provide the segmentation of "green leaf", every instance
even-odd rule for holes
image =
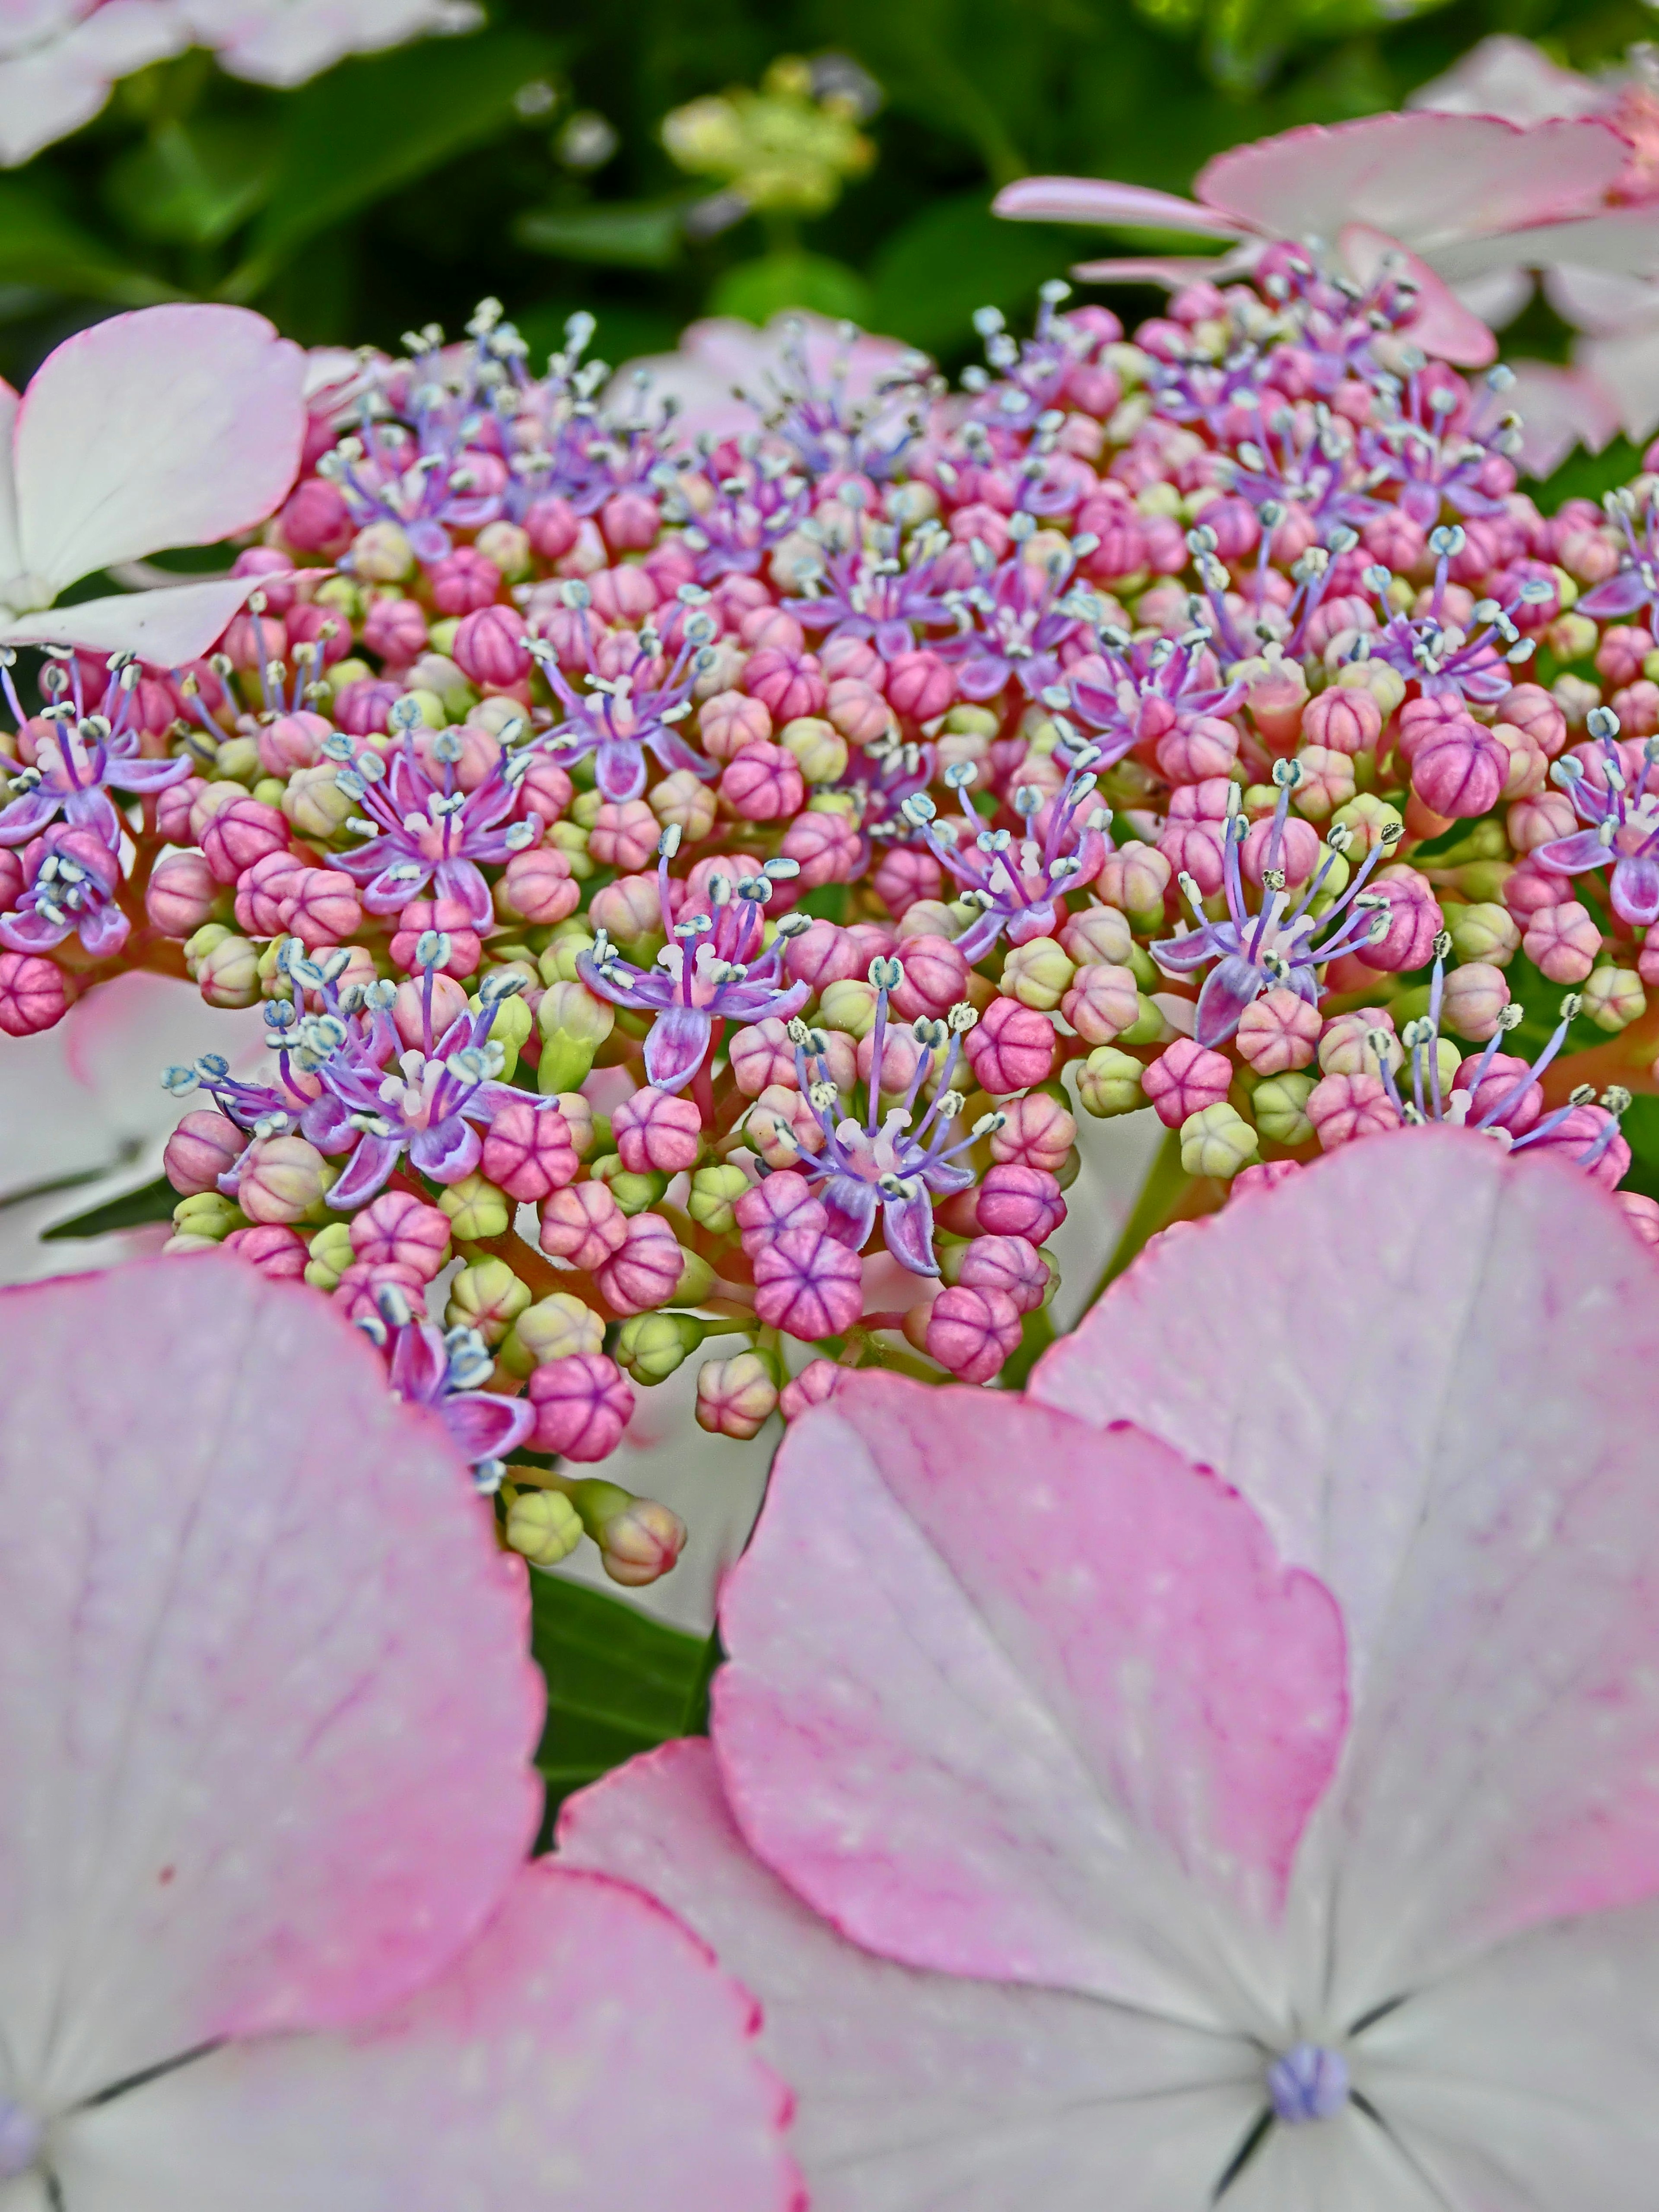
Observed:
[[[1062,274],[1079,256],[1079,246],[1057,229],[1043,225],[1005,221],[992,215],[986,194],[975,192],[936,202],[908,224],[877,254],[872,270],[874,294],[870,327],[933,352],[959,349],[975,308],[992,304],[1013,315],[1027,307],[1042,280]]]
[[[57,1224],[43,1232],[42,1241],[60,1241],[90,1237],[158,1221],[170,1220],[180,1198],[179,1193],[163,1175],[152,1182]]]
[[[1632,1165],[1620,1188],[1659,1200],[1659,1097],[1644,1094],[1636,1096],[1620,1120],[1620,1132],[1632,1148]]]
[[[268,196],[276,167],[275,134],[254,123],[208,119],[191,124],[168,118],[112,164],[105,179],[105,196],[112,210],[131,229],[159,240],[204,246],[224,239],[252,215]]]
[[[250,298],[305,241],[516,123],[513,98],[526,83],[547,75],[557,50],[550,40],[514,30],[453,39],[438,39],[339,66],[283,100],[284,131],[270,202],[255,230],[251,255],[225,288],[230,297]]]
[[[803,251],[770,254],[727,270],[714,289],[708,306],[711,314],[737,316],[762,326],[778,313],[800,308],[867,325],[874,307],[871,288],[860,273],[842,263]]]
[[[703,1727],[714,1642],[670,1627],[620,1600],[558,1575],[532,1571],[532,1654],[548,1681],[548,1715],[536,1762],[547,1784],[549,1823],[563,1797],[636,1754]]]
[[[517,220],[514,233],[522,246],[564,258],[606,265],[653,270],[667,269],[678,257],[682,240],[681,221],[684,200],[656,202],[599,202],[567,208],[552,208],[526,212]]]
[[[129,307],[153,304],[179,297],[170,287],[130,264],[21,182],[0,179],[0,283],[42,286],[55,294],[100,299]]]

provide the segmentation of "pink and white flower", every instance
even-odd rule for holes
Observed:
[[[19,2212],[58,2204],[113,2212],[369,2212],[537,2204],[611,2212],[667,2203],[703,2212],[787,2212],[797,2186],[780,2141],[781,2094],[747,2050],[754,2008],[669,1916],[623,1885],[525,1856],[538,1821],[542,1685],[525,1655],[525,1570],[504,1554],[440,1425],[389,1396],[371,1348],[304,1294],[210,1256],[7,1293],[9,1365],[0,1492],[0,2202]]]
[[[102,109],[115,80],[179,52],[190,40],[176,0],[9,0],[0,15],[0,165],[16,166],[93,118]]]
[[[791,1425],[752,1549],[726,1586],[714,1743],[670,1745],[573,1800],[562,1826],[562,1861],[652,1887],[763,1995],[765,2051],[800,2095],[798,2144],[819,2212],[964,2212],[1030,2201],[1051,2212],[1636,2212],[1649,2201],[1659,2142],[1652,2080],[1659,1833],[1653,1747],[1659,1728],[1659,1496],[1651,1480],[1659,1276],[1616,1210],[1585,1182],[1450,1131],[1379,1139],[1160,1240],[1039,1367],[1026,1400],[859,1375]]]
[[[349,55],[375,52],[429,34],[453,34],[472,29],[483,21],[483,10],[471,0],[181,0],[182,10],[196,43],[212,49],[228,73],[264,84],[289,88],[309,80]]]
[[[260,580],[254,575],[100,598],[57,611],[53,604],[66,587],[88,574],[162,550],[213,543],[260,522],[292,483],[304,432],[303,354],[261,317],[240,307],[178,304],[113,317],[71,337],[48,356],[21,397],[0,383],[0,643],[70,646],[96,655],[125,651],[167,666],[205,652]]]

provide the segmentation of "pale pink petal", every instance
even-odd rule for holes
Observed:
[[[1437,2203],[1547,2208],[1547,2212],[1650,2212],[1659,2163],[1659,2105],[1652,2092],[1659,2065],[1659,1905],[1650,1903],[1540,1929],[1512,1943],[1392,2012],[1364,2036],[1363,2087],[1383,2106],[1402,2141],[1443,2191]]]
[[[234,307],[162,306],[109,319],[68,339],[47,357],[25,392],[15,429],[18,517],[24,568],[56,592],[92,570],[169,548],[216,542],[265,518],[292,482],[304,434],[303,354],[260,316]]]
[[[1574,347],[1576,367],[1605,395],[1614,424],[1638,444],[1650,438],[1659,426],[1659,326],[1648,330],[1580,339]]]
[[[17,393],[0,378],[0,594],[3,592],[3,580],[21,574],[21,558],[18,540],[15,489],[12,473],[12,432],[20,400]]]
[[[1235,223],[1212,208],[1152,188],[1094,179],[1043,176],[1024,178],[1001,189],[993,204],[993,213],[1007,218],[1191,231],[1210,236],[1234,237],[1250,226]]]
[[[1578,331],[1592,335],[1616,335],[1659,325],[1659,284],[1650,279],[1595,268],[1565,264],[1547,268],[1541,284],[1552,307]]]
[[[1608,89],[1575,72],[1559,67],[1532,41],[1500,32],[1478,41],[1451,69],[1409,94],[1405,104],[1410,109],[1498,117],[1523,127],[1548,119],[1595,114],[1612,106]]]
[[[737,1833],[706,1741],[682,1741],[635,1761],[568,1802],[559,1822],[559,1860],[637,1882],[684,1918],[762,2000],[761,2050],[797,2094],[793,2146],[818,2212],[993,2212],[1024,2202],[1048,2212],[1101,2212],[1103,2177],[1109,2177],[1111,2212],[1156,2212],[1203,2206],[1262,2103],[1261,2057],[1244,2040],[1207,2034],[1063,1991],[919,1972],[847,1942],[761,1865]]]
[[[1099,1437],[1066,1417],[993,1394],[863,1376],[788,1431],[751,1548],[727,1581],[720,1616],[731,1662],[717,1678],[715,1739],[738,1824],[763,1858],[854,1939],[906,1962],[1161,2003],[1185,2020],[1208,2017],[1224,1942],[1212,1929],[1271,1919],[1305,1817],[1328,1777],[1345,1720],[1341,1632],[1327,1593],[1310,1578],[1285,1575],[1249,1508],[1215,1480],[1127,1427]]]
[[[90,12],[58,9],[37,12],[33,21],[0,25],[0,163],[14,167],[90,119],[102,109],[114,80],[179,51],[187,39],[171,0],[106,0]]]
[[[1434,2191],[1376,2121],[1351,2106],[1324,2124],[1273,2128],[1243,2174],[1220,2201],[1226,2212],[1451,2212],[1451,2202]],[[1512,2201],[1456,2202],[1456,2212],[1522,2212]]]
[[[1598,377],[1582,368],[1522,360],[1510,363],[1516,381],[1505,397],[1506,405],[1521,417],[1522,441],[1520,459],[1527,474],[1546,477],[1579,444],[1594,453],[1602,450],[1620,427],[1618,398]],[[1650,340],[1659,368],[1659,338]],[[1655,391],[1655,414],[1659,417],[1659,391]]]
[[[1496,270],[1520,265],[1545,270],[1567,264],[1626,276],[1659,275],[1659,205],[1616,207],[1577,218],[1543,222],[1505,230],[1471,229],[1467,234],[1443,238],[1424,250],[1446,281],[1459,284]],[[1540,126],[1548,130],[1599,130],[1597,124]]]
[[[307,81],[348,55],[375,52],[433,33],[449,33],[472,29],[483,20],[482,9],[465,0],[183,0],[198,43],[216,49],[222,68],[248,81],[289,88]]]
[[[1609,1199],[1580,1173],[1457,1132],[1413,1131],[1351,1148],[1147,1253],[1035,1373],[1037,1395],[1104,1424],[1127,1407],[1188,1455],[1213,1462],[1262,1513],[1284,1556],[1320,1574],[1342,1603],[1359,1696],[1340,1777],[1310,1838],[1297,1887],[1317,1900],[1326,1850],[1343,1863],[1334,1916],[1338,2011],[1406,1987],[1528,1924],[1635,1899],[1659,1884],[1659,1678],[1651,1663],[1659,1528],[1652,1441],[1659,1423],[1659,1278]]]
[[[7,1373],[0,1505],[0,2027],[15,2074],[49,2109],[223,2033],[354,2019],[400,1996],[448,1962],[494,1907],[533,1830],[540,1789],[526,1763],[538,1735],[542,1684],[524,1657],[525,1587],[438,1431],[390,1398],[378,1358],[317,1298],[212,1255],[149,1262],[0,1297]]]
[[[61,2125],[53,2154],[67,2203],[80,2212],[801,2212],[798,2180],[781,2137],[787,2099],[753,2055],[754,2004],[661,1907],[629,1887],[542,1861],[524,1869],[492,1923],[446,1975],[393,2012],[348,2032],[232,2045]]]
[[[1405,332],[1429,355],[1462,367],[1486,367],[1497,357],[1497,341],[1486,322],[1465,306],[1429,265],[1392,237],[1359,222],[1346,224],[1338,234],[1338,248],[1350,271],[1363,284],[1368,284],[1389,264],[1408,275],[1417,287],[1418,304]]]
[[[1329,239],[1346,222],[1362,222],[1421,252],[1466,235],[1482,236],[1586,210],[1597,204],[1623,168],[1629,149],[1610,128],[1594,119],[1550,122],[1524,132],[1494,118],[1386,113],[1333,126],[1310,125],[1220,155],[1209,161],[1194,185],[1199,198],[1269,235]]]
[[[1075,265],[1070,273],[1082,282],[1143,283],[1174,290],[1193,282],[1212,281],[1233,271],[1231,257],[1181,256],[1148,257],[1109,258]]]
[[[71,645],[94,655],[131,650],[149,663],[169,668],[205,653],[232,620],[259,579],[254,576],[116,594],[0,622],[0,641],[19,644]]]
[[[1501,330],[1516,317],[1534,295],[1535,283],[1530,270],[1514,267],[1498,267],[1453,288],[1459,303],[1493,330]]]

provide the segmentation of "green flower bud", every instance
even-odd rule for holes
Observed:
[[[1521,929],[1505,907],[1495,902],[1448,907],[1446,920],[1458,962],[1477,962],[1499,967],[1506,966],[1520,946]]]
[[[451,1220],[456,1241],[474,1243],[505,1234],[511,1223],[514,1207],[505,1193],[477,1172],[444,1188],[438,1196],[438,1205]]]
[[[572,1293],[555,1292],[522,1310],[504,1341],[501,1354],[502,1362],[514,1375],[527,1376],[532,1367],[578,1354],[597,1354],[604,1349],[604,1322],[590,1305]]]
[[[572,917],[556,927],[537,963],[543,985],[550,988],[557,983],[579,981],[580,978],[576,962],[582,953],[591,951],[596,939],[584,918]]]
[[[520,1049],[531,1036],[534,1024],[534,1016],[521,995],[516,994],[497,1001],[487,1041],[501,1046],[505,1057],[499,1080],[508,1083],[513,1082]],[[476,1013],[481,1010],[481,1001],[476,994],[469,1001],[470,1009]]]
[[[538,1088],[544,1095],[578,1089],[592,1069],[599,1046],[609,1037],[615,1024],[615,1009],[588,990],[580,981],[555,982],[545,990],[536,1016],[544,1042],[538,1069]]]
[[[641,1385],[653,1386],[669,1378],[702,1343],[703,1327],[690,1316],[649,1311],[626,1320],[618,1334],[614,1355],[618,1364]]]
[[[233,781],[251,786],[259,773],[260,766],[258,741],[254,738],[240,736],[224,739],[216,749],[210,780],[216,781]]]
[[[733,1207],[750,1187],[750,1177],[738,1165],[713,1165],[697,1169],[692,1175],[687,1207],[690,1218],[716,1237],[731,1235],[735,1226]]]
[[[1256,1158],[1259,1148],[1256,1132],[1231,1104],[1223,1102],[1193,1113],[1182,1125],[1180,1134],[1182,1167],[1187,1174],[1228,1180]]]
[[[411,575],[416,566],[415,556],[407,535],[397,523],[384,520],[360,529],[351,548],[351,563],[355,574],[364,582],[387,584],[401,582]]]
[[[1079,1068],[1076,1085],[1079,1102],[1090,1115],[1104,1118],[1134,1111],[1146,1103],[1141,1085],[1142,1065],[1129,1054],[1109,1044],[1096,1048]]]
[[[581,1519],[573,1502],[559,1490],[535,1488],[518,1492],[508,1510],[504,1530],[507,1544],[537,1567],[549,1568],[558,1565],[574,1551],[584,1532]]]
[[[711,1293],[716,1279],[714,1267],[703,1257],[682,1247],[683,1269],[673,1295],[676,1304],[695,1305],[703,1304]]]
[[[1316,1078],[1300,1071],[1285,1073],[1261,1081],[1252,1093],[1252,1109],[1260,1133],[1271,1140],[1287,1146],[1301,1144],[1313,1134],[1313,1126],[1305,1111],[1306,1102],[1315,1085]]]
[[[177,1232],[217,1242],[246,1222],[234,1200],[212,1190],[185,1196],[173,1209],[173,1218]]]
[[[445,1316],[446,1326],[475,1328],[489,1346],[498,1346],[531,1304],[531,1292],[504,1260],[491,1258],[463,1267],[452,1279]]]
[[[1136,1020],[1127,1029],[1120,1032],[1119,1042],[1130,1045],[1154,1043],[1164,1040],[1167,1025],[1161,1012],[1143,991],[1138,994],[1139,1011]]]
[[[657,1203],[666,1192],[671,1177],[661,1172],[634,1174],[624,1170],[619,1155],[611,1152],[592,1160],[590,1171],[593,1180],[605,1182],[624,1215],[634,1216]]]
[[[860,1040],[872,1030],[875,1018],[876,988],[861,979],[847,979],[831,982],[821,994],[817,1024]]]
[[[982,707],[963,703],[951,706],[945,716],[943,728],[951,735],[980,737],[988,739],[995,738],[1001,726],[999,716]]]
[[[1038,936],[1009,950],[1004,963],[1000,987],[1002,994],[1036,1011],[1048,1012],[1058,1009],[1077,972],[1074,964],[1055,939]]]
[[[313,1286],[327,1293],[336,1288],[342,1275],[356,1259],[348,1222],[336,1218],[319,1229],[309,1243],[310,1259],[305,1271],[305,1280]]]
[[[1640,1018],[1646,1011],[1645,997],[1639,975],[1633,970],[1610,964],[1595,968],[1582,987],[1582,1013],[1596,1026],[1608,1033],[1616,1033]]]

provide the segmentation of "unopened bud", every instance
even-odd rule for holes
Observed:
[[[574,1551],[584,1532],[582,1520],[572,1501],[559,1490],[535,1488],[520,1492],[508,1510],[504,1533],[508,1546],[537,1566],[546,1568],[558,1565]]]

